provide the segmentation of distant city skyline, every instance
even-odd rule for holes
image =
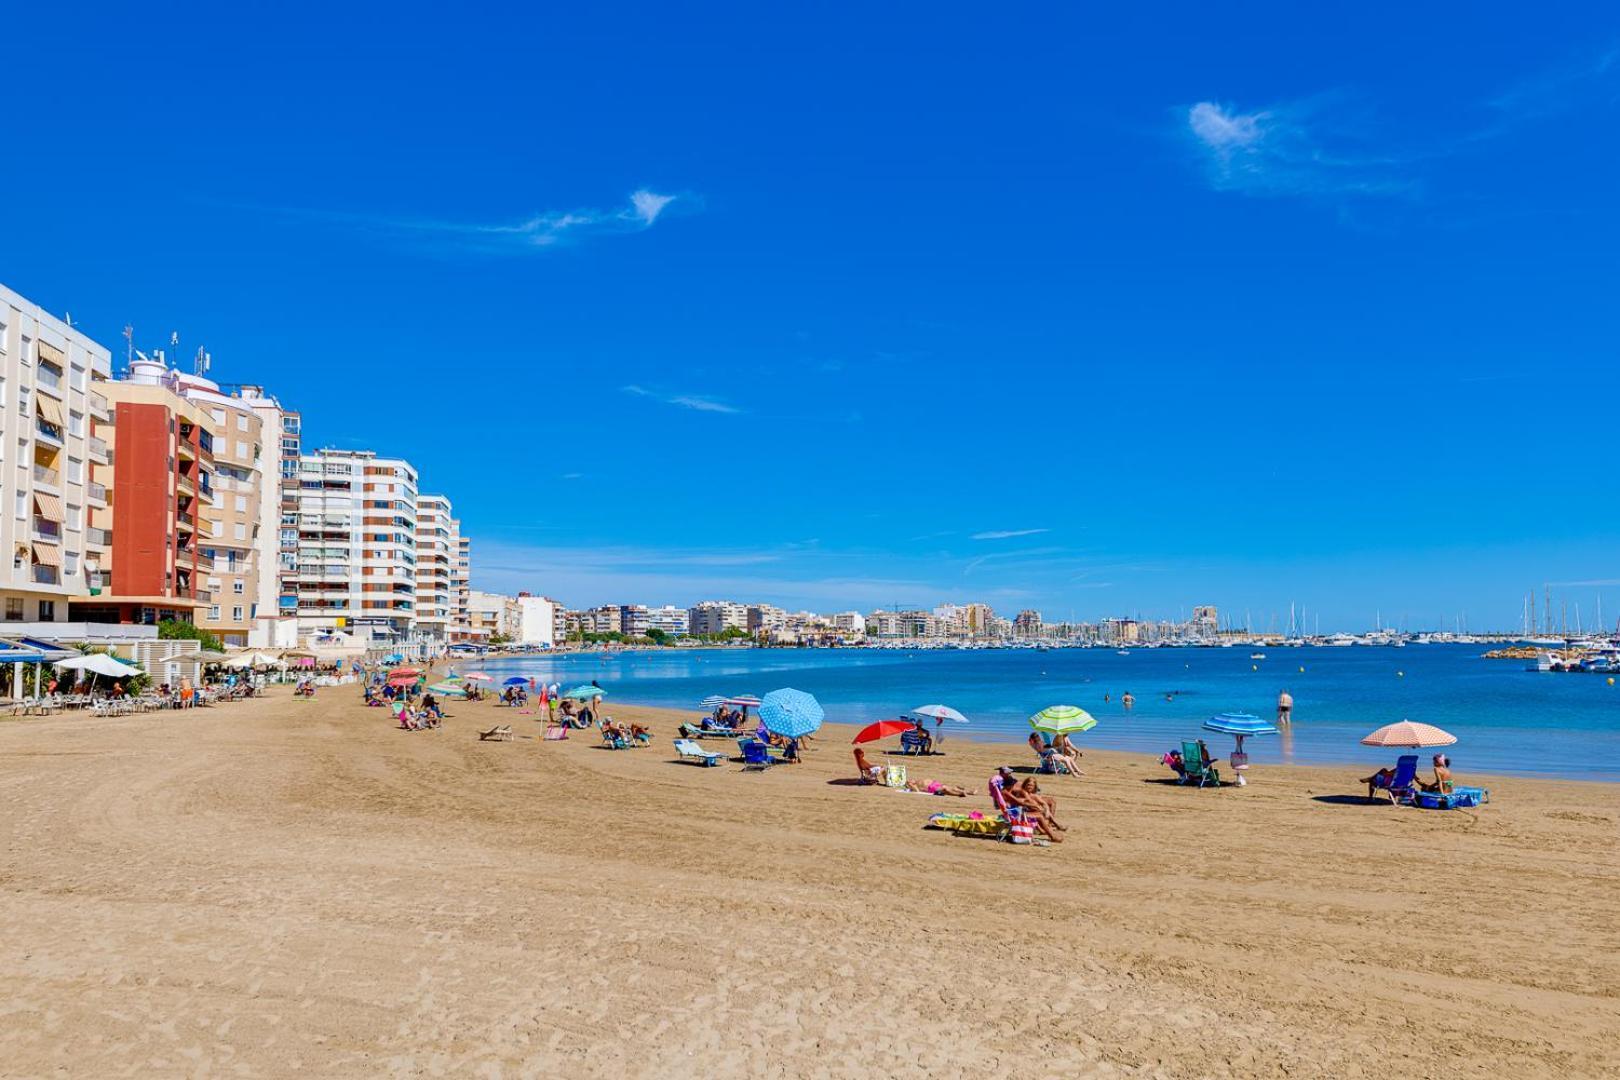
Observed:
[[[268,23],[252,13],[110,8],[95,19],[41,4],[12,13],[10,54],[10,97],[30,164],[0,172],[0,278],[124,358],[122,329],[181,363],[205,347],[220,382],[272,385],[330,445],[405,457],[447,493],[476,549],[475,587],[542,590],[570,603],[690,603],[717,595],[825,611],[982,600],[999,610],[1170,618],[1201,601],[1261,625],[1301,603],[1325,632],[1393,625],[1511,629],[1544,583],[1586,618],[1620,615],[1619,511],[1606,496],[1605,406],[1620,388],[1616,121],[1620,113],[1620,12],[1592,6],[1452,12],[1373,2],[1348,20],[1276,3],[1245,14],[1265,32],[1233,33],[1231,12],[1199,5],[1006,13],[954,4],[726,15],[649,7],[464,11],[450,40],[428,23],[320,8],[316,35],[296,3]]]

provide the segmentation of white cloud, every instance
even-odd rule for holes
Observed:
[[[637,396],[646,397],[668,404],[697,411],[733,415],[743,413],[742,409],[711,397],[692,394],[671,394],[653,390],[637,384],[628,384],[621,388],[623,392]]]
[[[1248,111],[1210,101],[1200,101],[1186,110],[1184,131],[1197,150],[1212,186],[1218,190],[1270,196],[1303,196],[1336,199],[1352,196],[1384,196],[1411,193],[1414,185],[1399,172],[1402,162],[1397,156],[1369,151],[1359,123],[1347,114],[1343,101],[1322,97],[1313,101],[1278,104]]]
[[[1028,529],[986,531],[972,534],[971,539],[978,540],[994,540],[1014,538],[1045,533],[1051,530],[1046,528],[1032,528]]]
[[[633,191],[619,208],[542,211],[521,221],[506,223],[459,222],[436,219],[404,219],[378,218],[361,215],[290,210],[286,212],[315,217],[428,242],[491,253],[546,249],[592,237],[630,234],[648,230],[681,195],[662,194],[643,188]]]

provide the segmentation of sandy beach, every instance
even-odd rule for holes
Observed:
[[[963,801],[852,786],[847,730],[830,725],[804,764],[756,774],[676,763],[669,740],[679,716],[614,704],[612,715],[653,724],[654,747],[613,753],[578,733],[566,743],[542,742],[536,716],[483,703],[456,705],[443,731],[404,734],[342,687],[302,702],[280,687],[264,699],[204,710],[103,719],[72,715],[1,723],[0,977],[6,986],[0,1069],[7,1076],[717,1076],[974,1075],[1010,1069],[1031,1076],[1595,1076],[1620,1074],[1620,788],[1464,775],[1493,789],[1491,806],[1443,814],[1363,804],[1351,768],[1257,768],[1249,788],[1199,791],[1162,784],[1166,771],[1147,755],[1087,754],[1085,778],[1052,777],[1070,842],[1032,850],[924,830],[926,816],[945,805],[989,808],[984,795]],[[950,739],[945,756],[911,764],[912,773],[982,790],[996,763],[1028,764],[1028,750]],[[479,742],[475,730],[511,722],[515,742]]]

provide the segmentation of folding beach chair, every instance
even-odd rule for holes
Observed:
[[[1417,791],[1416,778],[1419,759],[1417,754],[1399,756],[1394,775],[1386,784],[1374,785],[1389,794],[1392,802],[1399,804],[1410,804],[1415,798]]]
[[[1183,765],[1182,783],[1196,782],[1201,789],[1204,785],[1220,786],[1218,771],[1213,764],[1206,767],[1203,763],[1203,755],[1201,744],[1196,740],[1184,740],[1182,745]]]
[[[769,744],[754,740],[743,745],[744,771],[763,771],[776,763],[769,753]]]

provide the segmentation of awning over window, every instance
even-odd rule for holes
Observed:
[[[37,411],[40,418],[59,429],[65,427],[61,406],[54,400],[43,395],[36,395],[35,398]]]
[[[36,564],[58,567],[62,566],[62,556],[59,548],[49,545],[40,544],[32,546],[33,560]]]
[[[42,340],[37,342],[38,352],[41,359],[53,362],[60,366],[65,364],[66,358],[62,349]]]
[[[41,492],[34,492],[34,499],[39,516],[47,520],[58,523],[64,523],[66,515],[62,501],[58,496]]]

